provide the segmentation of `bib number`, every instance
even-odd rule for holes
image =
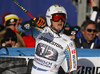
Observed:
[[[37,46],[36,50],[36,54],[41,57],[51,60],[56,61],[58,56],[58,54],[57,50],[56,50],[53,48],[45,44],[39,43]]]

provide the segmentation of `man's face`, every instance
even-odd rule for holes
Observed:
[[[15,39],[10,38],[8,39],[6,39],[5,44],[6,45],[11,44],[12,48],[13,47],[16,45],[16,41],[13,40]]]
[[[53,14],[52,17],[52,27],[59,31],[61,31],[63,27],[66,20],[66,15],[62,13],[55,13],[57,14]]]
[[[87,41],[88,42],[89,42],[95,38],[96,34],[96,28],[94,24],[90,24],[84,29],[86,30],[82,31],[82,33],[84,37]]]
[[[7,21],[5,21],[3,25],[7,28],[9,28],[13,30],[14,30],[15,26],[17,22],[17,19],[12,19],[14,18],[10,19]]]
[[[13,22],[9,23],[7,26],[6,24],[6,28],[10,28],[10,29],[14,30],[16,22]]]
[[[63,29],[64,23],[62,20],[60,20],[57,22],[52,21],[52,25],[53,23],[52,28],[53,26],[56,30],[61,31]]]

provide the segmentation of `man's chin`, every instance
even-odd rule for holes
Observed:
[[[61,27],[59,28],[58,29],[58,30],[62,30],[62,27]]]
[[[90,41],[94,40],[92,39],[94,38],[90,38]]]

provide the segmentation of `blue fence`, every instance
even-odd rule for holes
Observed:
[[[3,47],[0,51],[0,56],[34,56],[35,50],[34,48],[23,48],[25,47],[21,48],[22,47],[18,48],[9,48],[11,47],[7,48],[8,50],[8,51],[4,48]]]
[[[100,57],[100,49],[81,49],[77,48],[77,53],[78,57]]]
[[[0,51],[0,56],[34,56],[35,50],[35,48],[19,47],[21,48],[17,47],[19,48],[11,48],[9,47],[8,49],[7,47],[8,51],[4,48],[3,47]],[[80,57],[100,57],[100,49],[81,49],[77,48],[77,56]],[[7,54],[7,52],[8,52],[8,53]]]

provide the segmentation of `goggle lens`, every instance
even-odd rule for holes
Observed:
[[[52,20],[56,22],[57,22],[61,19],[64,23],[66,20],[66,15],[64,14],[53,14]]]

